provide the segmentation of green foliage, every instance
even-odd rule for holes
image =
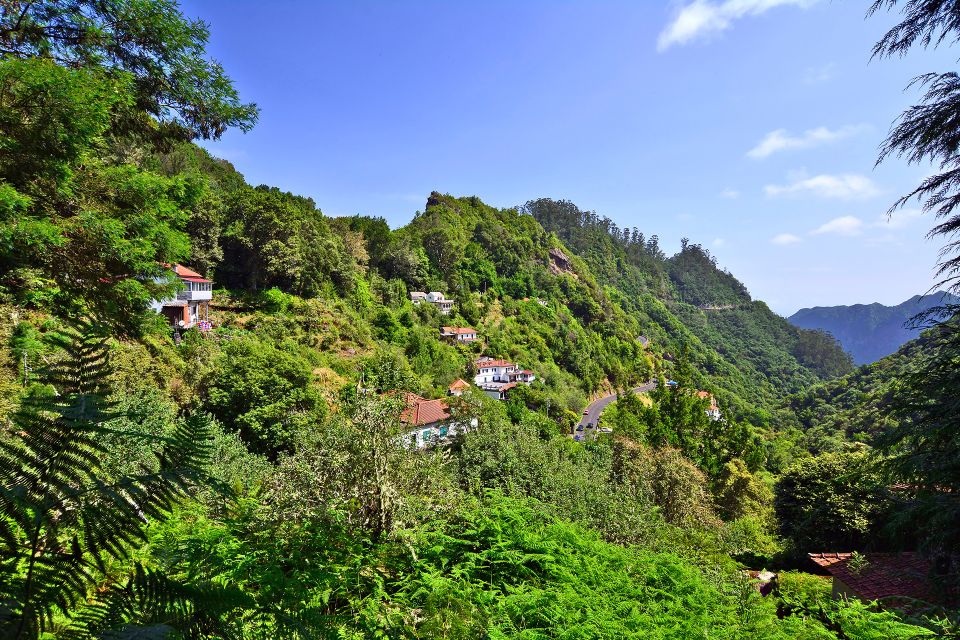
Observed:
[[[699,244],[691,244],[685,237],[681,242],[681,251],[669,260],[670,277],[676,285],[682,301],[695,306],[714,307],[732,306],[750,302],[750,297],[744,285],[737,280],[727,271],[720,271],[717,267],[715,258]]]
[[[932,328],[924,337],[930,344],[926,352],[914,361],[899,390],[894,411],[900,423],[879,438],[878,444],[884,456],[879,463],[888,481],[906,487],[907,503],[899,508],[894,524],[901,534],[918,538],[921,544],[942,566],[941,572],[955,583],[960,583],[960,559],[956,556],[960,543],[960,401],[957,391],[960,380],[960,316]]]
[[[799,334],[799,339],[793,353],[801,363],[820,373],[823,377],[832,378],[850,373],[853,368],[853,361],[851,356],[843,350],[839,342],[827,332],[818,330],[802,330]]]
[[[332,233],[325,219],[312,200],[282,192],[278,189],[261,186],[256,188],[242,187],[227,195],[222,224],[223,261],[218,265],[217,278],[228,287],[256,290],[273,287],[304,297],[312,297],[328,291],[343,294],[352,293],[355,276],[342,239]]]
[[[101,328],[82,323],[49,337],[63,354],[42,372],[42,383],[26,395],[13,419],[14,429],[4,435],[0,455],[0,550],[4,577],[0,584],[0,628],[6,638],[35,638],[52,623],[55,613],[66,613],[85,599],[88,589],[111,562],[128,557],[132,546],[146,539],[144,521],[163,519],[172,507],[200,477],[207,451],[208,422],[201,418],[187,418],[168,436],[156,457],[134,473],[114,476],[105,471],[100,453],[100,438],[116,433],[104,423],[113,408],[105,402],[102,388],[106,370],[106,346]]]
[[[68,185],[78,162],[86,158],[110,127],[113,110],[130,107],[129,84],[122,76],[117,80],[112,80],[95,71],[87,69],[73,70],[58,66],[52,60],[38,59],[0,61],[0,150],[0,174],[14,188],[36,195],[51,185]]]
[[[819,622],[823,631],[812,637],[867,638],[878,640],[893,638],[905,640],[936,637],[935,633],[929,629],[904,623],[895,613],[874,611],[869,605],[856,600],[834,600],[831,595],[829,578],[794,572],[781,572],[778,576],[777,596],[781,602],[778,608],[780,615],[803,618]]]
[[[167,0],[108,0],[95,2],[88,0],[45,0],[14,4],[0,15],[0,47],[5,57],[22,58],[46,56],[66,67],[101,69],[114,73],[122,72],[132,76],[137,107],[160,121],[167,133],[182,137],[219,138],[227,128],[237,127],[247,131],[255,123],[258,111],[255,105],[241,103],[232,84],[220,65],[205,59],[205,48],[210,34],[204,22],[184,18],[173,1]],[[124,122],[126,128],[150,129],[146,121]]]
[[[800,553],[857,549],[876,541],[877,534],[892,505],[883,479],[870,467],[868,454],[861,452],[845,453],[828,453],[799,462],[790,468],[776,483],[774,503],[781,533],[793,543],[795,551]]]
[[[243,439],[254,451],[274,456],[280,451],[289,450],[302,432],[317,428],[324,416],[324,407],[314,387],[311,363],[295,351],[278,347],[264,341],[239,336],[229,340],[223,345],[222,353],[206,385],[206,407],[229,429],[237,430]]]
[[[765,482],[750,472],[743,460],[734,458],[723,466],[713,488],[717,509],[723,520],[735,520],[751,516],[761,521],[769,521],[772,515],[771,510],[773,492]]]

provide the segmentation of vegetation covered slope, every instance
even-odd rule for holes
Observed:
[[[872,363],[895,352],[900,346],[919,335],[921,329],[912,325],[911,320],[916,316],[941,305],[958,304],[960,298],[943,291],[922,296],[916,295],[898,305],[888,306],[877,303],[846,306],[803,308],[787,319],[800,328],[823,330],[833,335],[852,356],[857,365]]]
[[[433,193],[411,223],[393,231],[380,218],[326,218],[310,199],[247,183],[230,166],[195,147],[191,140],[253,125],[257,108],[241,103],[222,69],[205,59],[206,26],[184,18],[169,0],[45,1],[0,14],[0,334],[0,635],[12,638],[277,638],[821,637],[930,637],[931,618],[903,619],[856,602],[829,602],[817,577],[799,577],[815,594],[798,602],[786,590],[763,599],[736,560],[766,564],[785,546],[775,533],[797,522],[817,522],[808,512],[776,523],[771,486],[778,474],[809,457],[777,403],[790,391],[831,375],[836,344],[779,323],[695,244],[670,259],[610,228],[585,240],[562,235],[527,210],[492,208],[475,199]],[[438,446],[411,450],[404,404],[412,392],[436,398],[483,353],[514,360],[538,376],[500,402],[472,387],[448,404],[452,420],[474,427]],[[219,282],[211,315],[215,329],[174,332],[147,304],[176,292],[167,264],[187,263]],[[578,443],[568,435],[589,396],[654,378],[661,383],[646,401],[628,394],[610,416],[617,433]],[[410,290],[442,291],[457,300],[451,316],[409,299]],[[475,326],[483,341],[460,346],[442,341],[438,329],[448,324]],[[728,419],[709,420],[700,387],[715,392]],[[802,468],[785,474],[794,493],[806,492]],[[823,544],[855,538],[843,527]]]

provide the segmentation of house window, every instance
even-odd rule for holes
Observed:
[[[446,436],[448,432],[448,427],[444,426],[441,426],[439,430],[439,435],[441,438],[446,437]]]

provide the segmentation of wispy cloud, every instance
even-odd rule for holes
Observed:
[[[716,247],[720,247],[725,245],[727,241],[723,238],[717,238],[712,241],[712,246]]]
[[[741,193],[737,190],[732,188],[725,188],[720,194],[721,197],[729,199],[735,199],[739,197]]]
[[[923,215],[922,209],[904,209],[896,211],[890,216],[884,214],[874,226],[881,228],[892,229],[901,229],[911,225],[912,223]]]
[[[767,185],[764,189],[765,193],[771,197],[810,194],[824,198],[848,200],[870,198],[881,193],[880,189],[868,178],[864,176],[852,174],[835,175],[823,174],[811,177],[804,177],[800,174],[787,185]]]
[[[810,232],[813,235],[817,235],[830,234],[844,236],[855,236],[861,234],[866,225],[861,219],[854,216],[842,216],[831,220]]]
[[[790,150],[811,148],[827,144],[853,136],[868,129],[864,124],[846,126],[833,130],[826,127],[811,128],[798,135],[792,135],[785,129],[778,129],[770,132],[753,148],[746,153],[748,157],[759,159],[765,158],[777,152]]]
[[[722,32],[730,28],[734,20],[749,16],[759,15],[777,6],[793,6],[805,8],[814,4],[819,0],[725,0],[718,2],[711,0],[694,0],[681,6],[672,20],[659,35],[657,49],[662,52],[674,45],[683,45],[695,40]]]
[[[804,83],[809,85],[818,84],[828,81],[835,77],[837,73],[837,65],[832,61],[821,66],[815,67],[808,67],[804,72],[802,79]]]
[[[788,245],[798,243],[803,240],[798,236],[790,233],[782,233],[771,238],[770,242],[777,245]]]

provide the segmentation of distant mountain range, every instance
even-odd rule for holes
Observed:
[[[791,323],[802,329],[822,329],[834,335],[851,355],[857,365],[871,363],[897,351],[899,347],[919,334],[918,329],[908,327],[909,320],[919,313],[942,304],[960,304],[960,297],[944,292],[938,292],[923,296],[917,295],[896,306],[887,306],[879,303],[842,306],[803,308],[788,318]]]

